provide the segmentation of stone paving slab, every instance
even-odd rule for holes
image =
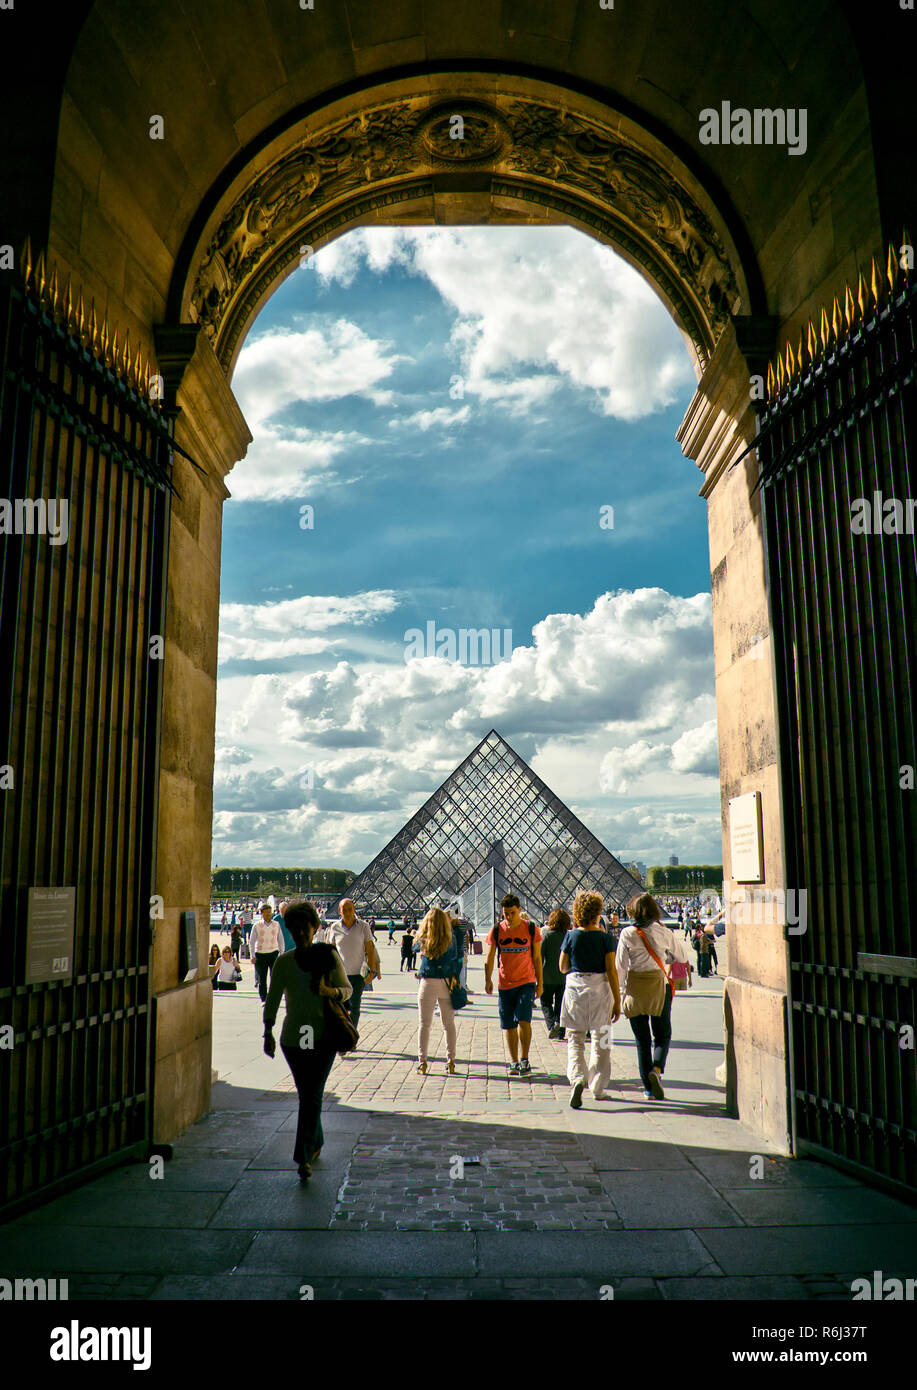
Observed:
[[[302,1281],[291,1275],[255,1275],[222,1274],[211,1276],[170,1275],[159,1280],[152,1291],[145,1296],[154,1301],[209,1301],[228,1302],[300,1301],[303,1297],[301,1290]],[[317,1301],[319,1294],[316,1290],[314,1296]]]
[[[679,1149],[668,1143],[656,1142],[644,1139],[629,1139],[611,1135],[578,1135],[580,1148],[590,1159],[598,1172],[617,1172],[631,1170],[642,1172],[652,1171],[688,1174],[693,1171],[690,1159]]]
[[[337,1165],[326,1166],[324,1156],[313,1168],[313,1177],[307,1185],[301,1184],[294,1169],[289,1165],[285,1171],[264,1170],[247,1173],[224,1200],[209,1222],[209,1230],[243,1228],[265,1230],[283,1229],[308,1231],[328,1230],[336,1204],[341,1175]]]
[[[171,1191],[165,1179],[153,1180],[147,1178],[147,1188],[117,1194],[79,1191],[70,1193],[27,1213],[10,1224],[10,1228],[46,1226],[129,1227],[141,1213],[144,1227],[169,1227],[181,1229],[204,1228],[224,1200],[224,1193],[208,1191]]]
[[[707,1177],[712,1184],[722,1191],[746,1188],[756,1191],[773,1188],[823,1188],[827,1189],[852,1188],[862,1192],[867,1190],[858,1180],[839,1170],[813,1160],[791,1158],[762,1151],[760,1156],[764,1162],[755,1165],[754,1172],[761,1171],[761,1178],[752,1177],[751,1154],[744,1152],[730,1152],[692,1148],[684,1152],[690,1155],[690,1163]]]
[[[215,1192],[224,1194],[232,1188],[249,1166],[249,1161],[243,1157],[228,1158],[213,1158],[208,1153],[186,1154],[181,1150],[177,1150],[173,1159],[163,1162],[161,1179],[151,1177],[151,1166],[148,1162],[130,1163],[102,1174],[83,1186],[66,1195],[72,1198],[75,1204],[78,1196],[83,1196],[88,1200],[103,1196],[114,1197],[147,1192],[150,1184],[159,1184],[157,1191],[199,1193]]]
[[[289,1174],[293,1169],[293,1151],[295,1139],[295,1124],[271,1137],[255,1157],[247,1163],[246,1172],[265,1170],[282,1170]],[[326,1168],[341,1171],[349,1158],[355,1138],[355,1131],[332,1129],[326,1115],[324,1124],[325,1140],[322,1152],[322,1161]]]
[[[521,1276],[533,1269],[549,1269],[559,1274],[593,1275],[601,1283],[620,1275],[637,1275],[651,1278],[663,1271],[670,1275],[708,1275],[722,1272],[713,1256],[693,1231],[642,1230],[601,1232],[531,1232],[484,1234],[477,1236],[479,1267],[483,1275],[504,1276],[513,1269]]]
[[[696,1233],[725,1273],[733,1275],[772,1274],[816,1274],[826,1270],[848,1272],[854,1277],[880,1269],[896,1278],[915,1277],[915,1234],[913,1225],[870,1225],[754,1227],[732,1230],[724,1228],[698,1228]]]
[[[310,1233],[306,1236],[280,1231],[262,1231],[257,1234],[237,1266],[242,1273],[263,1272],[272,1275],[284,1272],[301,1274],[303,1282],[314,1283],[333,1276],[394,1277],[401,1275],[422,1278],[434,1270],[441,1276],[472,1276],[476,1274],[474,1237],[466,1233],[432,1233],[428,1232],[392,1233],[363,1232],[356,1238],[349,1232]]]
[[[775,1301],[802,1300],[815,1297],[803,1279],[788,1275],[767,1275],[747,1277],[708,1277],[661,1279],[656,1281],[663,1299],[675,1301]]]
[[[89,1239],[85,1226],[7,1226],[0,1229],[0,1265],[6,1277],[17,1274],[69,1275],[78,1272],[110,1272],[119,1278],[123,1275],[173,1272],[205,1274],[230,1271],[239,1263],[252,1243],[255,1231],[237,1229],[229,1231],[160,1229],[129,1224],[118,1228],[96,1228]]]
[[[895,1223],[910,1224],[914,1252],[917,1257],[917,1209],[881,1192],[843,1188],[789,1190],[777,1187],[762,1191],[760,1183],[758,1189],[721,1189],[722,1194],[750,1225],[759,1226],[787,1225],[791,1226],[888,1224]]]
[[[601,1174],[602,1184],[613,1200],[625,1228],[658,1229],[677,1229],[685,1227],[740,1226],[745,1224],[740,1214],[699,1174],[689,1170],[668,1174],[663,1186],[658,1172],[621,1171]]]

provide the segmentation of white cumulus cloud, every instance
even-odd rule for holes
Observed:
[[[318,252],[313,263],[323,279],[349,284],[363,264],[381,273],[394,264],[427,278],[456,313],[451,339],[462,366],[466,391],[520,413],[545,400],[563,379],[589,393],[596,408],[606,415],[632,421],[670,405],[693,379],[681,336],[658,296],[633,267],[591,238],[570,228],[360,228]]]
[[[219,663],[235,659],[260,661],[321,653],[336,645],[334,640],[314,634],[323,634],[334,628],[365,626],[396,609],[401,601],[394,590],[376,590],[345,596],[306,596],[257,604],[224,603],[220,610]]]

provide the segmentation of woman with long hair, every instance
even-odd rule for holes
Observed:
[[[628,903],[628,915],[635,923],[621,930],[616,956],[616,964],[621,986],[624,1014],[629,1020],[636,1041],[640,1074],[646,1099],[665,1099],[661,1081],[672,1036],[671,1021],[672,992],[668,968],[674,961],[689,961],[686,946],[662,920],[660,905],[650,893],[642,893]]]
[[[353,992],[342,959],[333,945],[311,942],[321,923],[312,902],[291,903],[284,922],[295,942],[294,949],[278,957],[274,966],[264,1010],[264,1052],[273,1059],[275,1052],[273,1029],[281,997],[285,999],[286,1013],[281,1035],[281,1048],[293,1075],[299,1098],[299,1115],[293,1156],[303,1183],[312,1176],[312,1165],[319,1156],[324,1140],[321,1117],[324,1088],[336,1054],[325,1038],[325,999],[335,999],[344,1004]]]
[[[620,1017],[621,1003],[611,938],[599,925],[604,900],[596,892],[583,892],[578,895],[573,904],[574,929],[566,932],[561,945],[559,968],[566,979],[560,1018],[560,1025],[567,1030],[568,1076],[571,1086],[570,1107],[581,1108],[583,1089],[590,1083],[593,1098],[600,1099],[609,1082],[611,1071],[610,1049],[612,1044],[610,1025]],[[591,1053],[588,1068],[585,1059],[586,1031],[591,1032]]]
[[[427,1074],[427,1052],[434,1013],[438,1005],[446,1043],[447,1057],[446,1074],[455,1074],[456,1030],[448,980],[459,977],[463,956],[462,933],[447,913],[439,908],[433,908],[426,914],[415,938],[414,945],[421,953],[418,995],[418,1074]]]

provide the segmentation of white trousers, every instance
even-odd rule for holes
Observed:
[[[611,1073],[611,1030],[607,1028],[592,1028],[590,1058],[587,1066],[585,1054],[586,1030],[566,1030],[568,1052],[567,1073],[571,1085],[580,1082],[589,1086],[594,1099],[600,1098],[609,1082]]]

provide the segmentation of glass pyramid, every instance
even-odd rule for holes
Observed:
[[[576,894],[587,889],[599,891],[611,909],[643,890],[639,883],[531,769],[498,733],[492,729],[352,883],[348,892],[361,914],[394,917],[410,913],[420,917],[433,905],[449,906],[487,929],[499,918],[499,901],[508,891],[518,893],[524,909],[540,924],[555,907],[570,906]]]

